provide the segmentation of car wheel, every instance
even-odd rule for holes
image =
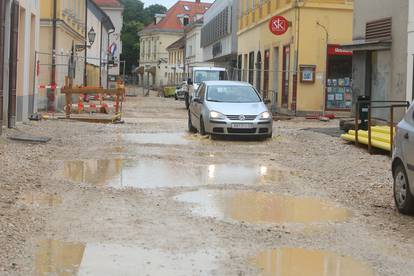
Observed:
[[[196,129],[193,125],[191,119],[190,112],[188,112],[188,131],[192,133],[198,132],[197,131]]]
[[[394,173],[394,197],[397,208],[400,213],[405,214],[414,214],[414,198],[411,193],[408,178],[404,167],[402,163],[401,163],[396,166]]]
[[[200,119],[200,135],[205,136],[207,134],[205,130],[204,121],[202,117]]]

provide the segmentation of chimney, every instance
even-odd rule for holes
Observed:
[[[155,14],[154,17],[154,23],[157,24],[165,17],[166,17],[166,14]]]
[[[202,1],[200,0],[195,0],[196,3],[200,3]]]

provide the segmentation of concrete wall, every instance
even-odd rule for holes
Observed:
[[[361,0],[355,0],[354,24],[353,39],[358,40],[365,39],[365,34],[366,22],[392,17],[392,45],[390,51],[374,53],[372,57],[373,61],[372,76],[372,85],[371,95],[373,99],[382,100],[405,100],[412,94],[408,94],[407,77],[407,69],[412,61],[412,58],[407,58],[408,52],[407,48],[409,44],[407,35],[408,29],[409,0],[376,0],[374,5],[373,1]],[[354,103],[357,96],[367,94],[366,88],[369,84],[367,82],[371,81],[367,76],[365,63],[367,58],[371,58],[371,52],[361,52],[354,55],[353,61],[354,83],[353,81]],[[388,119],[390,113],[385,110],[374,110],[373,116],[383,119]],[[402,112],[399,113],[397,117],[402,117]]]

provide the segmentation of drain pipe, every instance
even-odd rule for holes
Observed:
[[[51,78],[51,91],[48,96],[47,98],[48,100],[48,104],[47,108],[49,112],[53,112],[54,110],[55,95],[56,87],[56,51],[57,29],[57,0],[53,0],[53,9],[52,30],[52,57]]]
[[[83,80],[84,86],[87,86],[87,47],[88,29],[88,1],[90,0],[85,0],[85,31],[84,36],[85,34],[84,43],[84,73]]]
[[[4,40],[5,32],[5,17],[6,1],[1,1],[0,4],[0,135],[2,134],[3,118],[3,94],[4,96],[3,88],[4,82],[3,84],[4,62],[4,46],[5,38]]]

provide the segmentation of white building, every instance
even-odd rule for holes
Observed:
[[[91,31],[92,29],[96,33],[95,40],[91,47],[87,49],[87,86],[96,86],[107,87],[108,73],[108,59],[109,37],[110,33],[113,33],[115,28],[109,16],[93,1],[88,1],[87,22],[87,30]]]
[[[120,63],[120,56],[122,53],[122,48],[121,33],[123,25],[123,14],[124,8],[120,1],[116,0],[94,0],[97,5],[109,16],[114,25],[114,32],[109,35],[109,47],[108,51],[111,53],[113,60],[113,64],[109,64],[109,79],[112,81],[116,80],[120,74],[120,68],[124,65]]]
[[[222,0],[220,1],[215,1],[212,6],[204,15],[204,21],[201,32],[201,45],[203,52],[204,61],[213,62],[215,66],[224,67],[229,71],[231,77],[232,70],[237,66],[237,59],[238,41],[237,36],[238,26],[239,0]]]
[[[203,20],[199,19],[185,28],[185,60],[186,72],[191,72],[192,67],[207,67],[214,66],[214,62],[205,62],[205,59],[203,55],[203,50],[201,47],[201,31],[203,24]]]
[[[14,128],[16,121],[23,121],[27,120],[29,115],[37,110],[34,99],[35,84],[35,55],[38,50],[39,40],[39,0],[22,0],[18,1],[6,0],[0,2],[0,25],[5,27],[0,29],[0,133],[3,125]]]

